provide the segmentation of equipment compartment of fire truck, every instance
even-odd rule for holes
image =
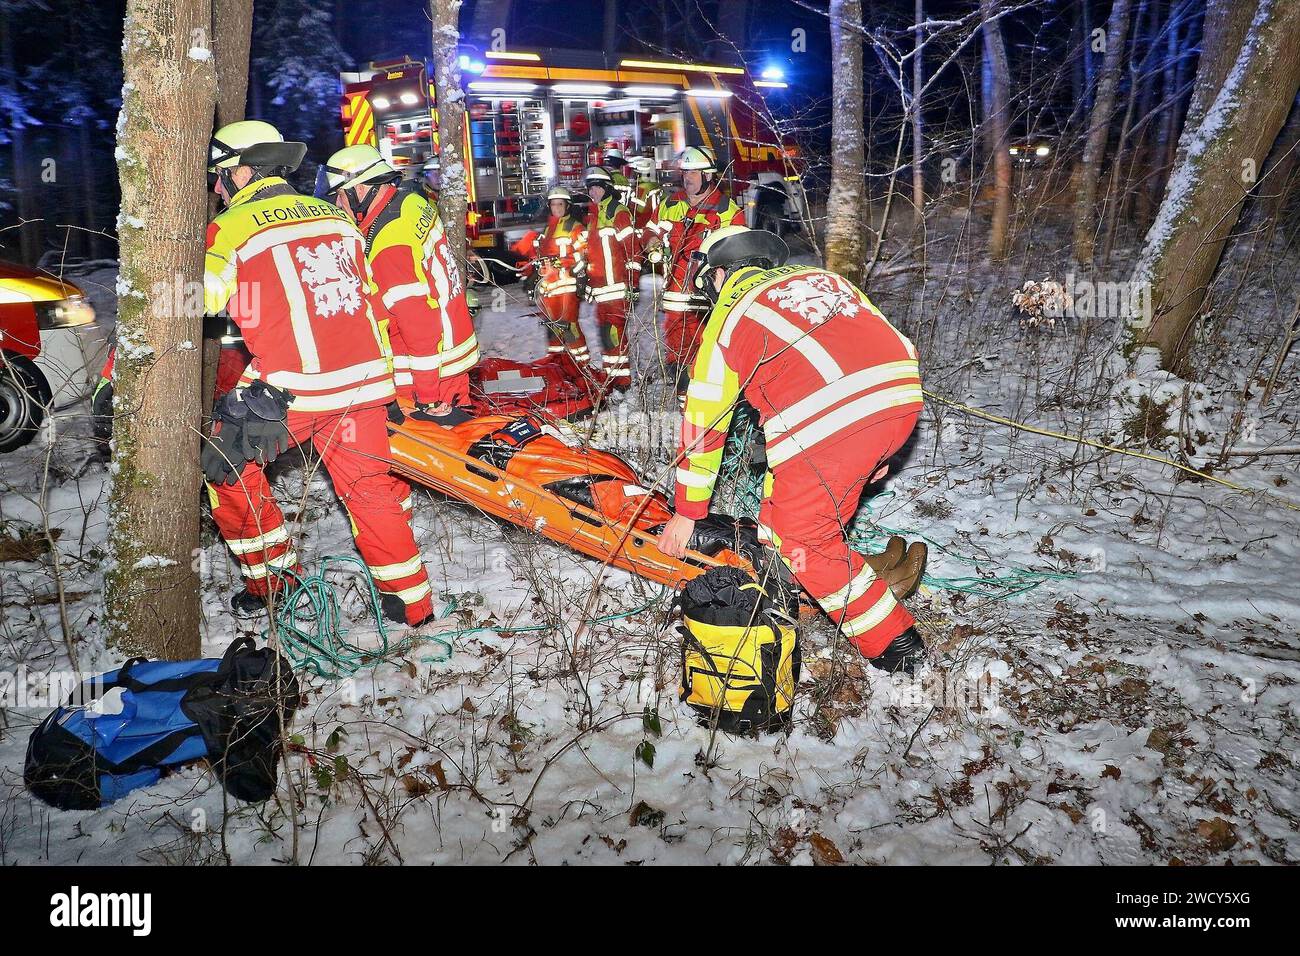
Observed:
[[[608,150],[654,157],[660,180],[667,178],[674,156],[688,145],[712,149],[724,178],[738,200],[774,188],[786,195],[786,210],[792,220],[802,219],[803,208],[794,151],[771,127],[762,95],[787,85],[771,78],[751,79],[743,67],[611,57],[591,52],[545,50],[537,52],[490,50],[485,53],[465,52],[460,57],[466,100],[465,146],[469,241],[476,248],[507,246],[511,235],[546,217],[542,197],[553,184],[581,190],[583,168],[603,161]],[[367,70],[342,74],[342,124],[347,145],[371,143],[412,178],[422,177],[436,190],[442,175],[434,93],[426,64],[405,60],[371,64]]]

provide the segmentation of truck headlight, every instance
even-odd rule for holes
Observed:
[[[83,296],[74,295],[65,299],[34,304],[37,314],[38,328],[42,330],[83,326],[93,324],[95,319],[94,309]]]

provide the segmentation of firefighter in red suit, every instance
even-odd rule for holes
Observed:
[[[399,395],[415,403],[416,414],[449,426],[469,419],[469,372],[478,362],[479,349],[458,266],[453,258],[435,206],[426,199],[415,185],[400,187],[401,174],[371,145],[358,145],[338,151],[321,167],[316,193],[337,202],[362,232],[376,288],[371,306],[385,328],[393,351],[395,384]]]
[[[663,198],[663,191],[655,176],[656,167],[655,160],[648,156],[637,156],[628,161],[638,177],[630,197],[630,208],[633,214],[636,237],[636,254],[629,264],[632,277],[634,296],[637,290],[636,286],[643,269],[642,260],[650,240],[655,236],[659,207]]]
[[[520,270],[530,289],[535,291],[536,299],[542,312],[548,340],[548,354],[567,353],[579,367],[584,369],[590,364],[590,354],[585,337],[579,325],[579,279],[585,270],[585,261],[580,250],[584,224],[572,214],[572,196],[566,188],[556,186],[546,194],[550,215],[543,234],[534,236],[530,249],[524,250],[528,260]]]
[[[416,626],[432,616],[432,591],[402,506],[403,486],[392,477],[385,408],[394,398],[391,357],[368,301],[373,287],[361,234],[340,210],[325,201],[299,195],[282,176],[298,166],[306,147],[286,142],[269,123],[246,121],[221,127],[211,140],[208,170],[225,208],[208,227],[205,269],[205,305],[210,315],[226,310],[239,327],[252,358],[236,389],[223,398],[215,411],[220,426],[202,453],[214,520],[244,573],[245,587],[231,602],[237,613],[254,613],[285,586],[284,572],[299,570],[298,557],[262,467],[291,446],[309,442],[315,447],[350,518],[356,544],[382,596],[386,616]]]
[[[768,471],[759,518],[759,539],[778,551],[793,576],[864,656],[883,669],[913,671],[925,652],[910,615],[845,538],[865,485],[884,473],[887,460],[900,449],[914,429],[923,403],[916,352],[911,342],[884,319],[862,292],[838,275],[818,268],[783,266],[789,251],[779,236],[741,226],[716,231],[697,252],[697,273],[705,291],[716,297],[688,387],[683,426],[682,456],[676,473],[675,514],[661,533],[660,546],[668,555],[681,556],[698,520],[707,514],[734,406],[741,396],[757,410],[765,434]]]
[[[629,264],[635,255],[635,232],[631,211],[617,199],[614,181],[606,168],[595,166],[586,169],[585,184],[591,201],[582,247],[587,264],[587,276],[591,298],[595,302],[602,347],[602,371],[612,389],[625,390],[631,385],[630,357],[625,339],[629,282]]]
[[[682,187],[672,192],[661,204],[651,227],[654,233],[649,246],[649,259],[661,259],[667,263],[667,274],[663,297],[665,320],[665,346],[668,358],[668,373],[677,380],[678,393],[682,395],[699,343],[699,333],[708,308],[708,300],[686,283],[692,256],[711,232],[727,225],[744,225],[744,210],[723,193],[717,180],[716,163],[711,153],[702,147],[687,147],[676,159],[682,178]]]

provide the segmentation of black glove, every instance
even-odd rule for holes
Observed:
[[[220,431],[204,442],[201,452],[201,466],[206,480],[212,484],[232,484],[236,482],[246,462],[242,449],[242,429],[239,423],[223,422]]]
[[[284,421],[268,421],[250,415],[242,424],[241,433],[241,451],[245,460],[265,466],[271,463],[281,454],[295,444]]]
[[[540,272],[536,268],[524,279],[524,294],[532,300],[535,296],[540,279]]]
[[[224,396],[221,417],[227,421],[229,417],[242,418],[252,415],[265,421],[286,421],[287,412],[293,400],[292,394],[285,390],[269,385],[264,380],[259,379],[240,391],[237,399],[233,391]]]
[[[390,423],[400,425],[405,422],[406,417],[399,404],[396,400],[387,405],[386,410],[387,418]]]
[[[415,420],[431,422],[446,427],[450,427],[468,421],[474,417],[468,410],[453,405],[449,411],[440,415],[433,414],[427,404],[416,403],[415,410],[411,413],[410,417]]]
[[[924,661],[925,645],[915,629],[909,629],[890,643],[880,655],[868,659],[871,665],[888,673],[902,672],[912,677]]]
[[[238,451],[238,461],[233,453],[228,456],[242,468],[243,464],[250,461],[262,465],[268,464],[294,444],[286,423],[288,410],[293,400],[293,394],[270,385],[259,379],[247,387],[227,393],[217,405],[214,417],[221,421],[224,450]],[[228,426],[235,426],[234,430],[227,436]]]
[[[576,291],[577,297],[580,302],[589,301],[594,301],[587,275],[584,273],[576,277]]]

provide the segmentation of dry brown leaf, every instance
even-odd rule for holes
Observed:
[[[1210,850],[1217,852],[1227,851],[1239,841],[1234,826],[1219,816],[1211,820],[1201,820],[1197,826],[1197,833],[1207,844]]]
[[[398,779],[408,795],[413,797],[417,797],[431,792],[433,788],[431,783],[425,778],[414,774],[404,774]]]
[[[448,791],[450,788],[441,761],[437,761],[429,768],[429,772],[433,774],[441,791]]]
[[[843,865],[845,861],[840,851],[832,841],[819,833],[815,832],[809,836],[809,841],[812,857],[815,865],[824,866],[834,866]]]

